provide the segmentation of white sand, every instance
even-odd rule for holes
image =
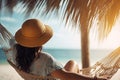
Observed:
[[[22,79],[14,69],[8,64],[3,64],[5,65],[0,64],[0,80],[25,80],[23,79]],[[120,68],[117,72],[110,80],[120,80]]]
[[[110,80],[120,80],[120,68],[112,77]]]
[[[14,69],[8,64],[1,65],[0,63],[0,80],[25,80],[23,79],[22,79]]]

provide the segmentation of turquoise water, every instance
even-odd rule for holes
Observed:
[[[81,51],[78,49],[44,49],[43,51],[50,53],[52,56],[64,65],[67,61],[72,60],[70,59],[77,61],[80,66],[81,64]],[[91,50],[90,53],[90,61],[92,66],[96,61],[97,61],[101,59],[107,55],[107,54],[111,52],[111,50]],[[0,64],[2,64],[7,63],[6,58],[4,53],[0,48]]]
[[[1,65],[2,63],[6,63],[6,57],[3,51],[0,49],[0,61]]]

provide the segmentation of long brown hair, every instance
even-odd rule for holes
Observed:
[[[16,61],[19,68],[23,70],[23,71],[30,72],[30,67],[32,63],[36,56],[35,52],[36,53],[37,52],[38,54],[38,50],[41,50],[42,48],[42,46],[38,47],[31,48],[29,47],[25,47],[19,44],[16,44],[15,48],[16,47],[17,54],[16,52]]]

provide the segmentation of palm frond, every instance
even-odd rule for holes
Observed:
[[[28,15],[37,8],[38,8],[38,14],[42,7],[45,6],[44,8],[46,12],[46,14],[53,12],[58,12],[58,10],[61,15],[62,13],[62,16],[61,16],[66,22],[66,24],[71,22],[75,25],[72,27],[76,27],[76,25],[79,25],[80,28],[84,27],[89,30],[90,30],[93,25],[94,27],[93,23],[94,23],[98,24],[96,25],[97,29],[98,27],[99,39],[103,39],[104,37],[108,36],[109,33],[113,27],[113,26],[117,20],[120,14],[119,15],[120,9],[120,5],[119,7],[120,1],[118,0],[5,0],[6,6],[11,10],[12,10],[14,6],[21,2],[24,4],[24,7],[27,7],[25,11],[27,12],[25,13],[24,11],[23,14],[28,14]],[[1,1],[0,4],[2,3]],[[0,9],[2,9],[1,7]]]
[[[116,0],[110,0],[110,2],[106,2],[104,7],[103,8],[100,12],[98,22],[98,26],[99,36],[102,40],[103,37],[107,37],[107,36],[113,27],[115,23],[119,17],[120,8],[119,3],[120,5],[120,1]]]

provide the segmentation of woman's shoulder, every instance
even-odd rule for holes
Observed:
[[[41,52],[40,55],[41,56],[42,56],[54,59],[54,57],[49,53],[45,52]]]
[[[46,52],[42,52],[39,59],[41,59],[41,58],[51,64],[53,63],[57,63],[57,61],[51,54]]]
[[[55,61],[54,57],[50,54],[46,52],[41,52],[39,55],[39,56],[38,60],[50,62],[48,61]]]

